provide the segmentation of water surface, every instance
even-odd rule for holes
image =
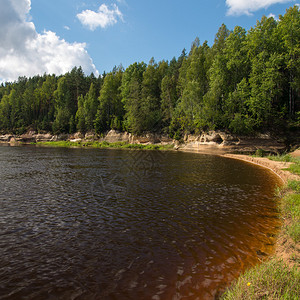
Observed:
[[[185,153],[150,151],[74,149],[26,147],[8,147],[0,146],[0,299],[163,299],[213,299],[244,269],[254,264],[271,252],[279,222],[273,192],[278,179],[265,170],[249,164],[216,156]]]

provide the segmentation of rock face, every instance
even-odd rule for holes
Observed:
[[[50,141],[54,138],[53,137],[51,134],[47,133],[48,134],[37,134],[35,137],[36,142],[45,142]]]
[[[126,132],[121,132],[114,130],[110,130],[104,138],[105,141],[111,143],[121,142],[125,142],[130,143],[131,141],[132,135],[130,133]]]
[[[150,133],[138,136],[127,132],[121,132],[114,130],[110,130],[106,136],[104,138],[105,141],[112,143],[119,142],[123,142],[135,144],[172,144],[173,140],[167,136],[166,135],[162,135]]]
[[[183,150],[198,151],[215,148],[218,151],[229,152],[227,151],[236,152],[247,153],[254,152],[258,149],[261,149],[267,152],[271,152],[276,153],[284,151],[286,147],[285,143],[282,141],[280,142],[268,135],[261,135],[256,137],[252,137],[238,136],[219,131],[210,131],[207,133],[203,133],[199,135],[186,135],[184,138],[184,143],[179,148]]]
[[[51,135],[50,133],[42,134],[38,134],[34,132],[31,131],[21,135],[20,136],[12,135],[1,135],[0,138],[0,143],[23,143],[28,144],[38,142],[44,142],[51,141],[55,140],[55,136]]]
[[[266,134],[254,137],[239,136],[219,131],[211,131],[197,135],[185,135],[182,144],[170,138],[166,135],[150,133],[137,136],[127,132],[120,132],[115,130],[111,130],[103,137],[98,136],[95,132],[68,134],[52,135],[48,133],[40,134],[31,131],[20,136],[8,135],[0,135],[0,143],[7,143],[14,144],[23,143],[28,144],[37,142],[58,141],[62,141],[67,140],[79,142],[80,141],[105,141],[111,143],[122,142],[136,144],[159,144],[164,145],[173,144],[177,150],[202,152],[200,151],[207,151],[216,153],[225,152],[254,153],[257,149],[261,149],[267,152],[277,153],[286,150],[286,146],[283,141],[279,141]]]
[[[0,143],[9,143],[11,139],[13,136],[14,135],[10,135],[6,134],[8,135],[0,135]]]

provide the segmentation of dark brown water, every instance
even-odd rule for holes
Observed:
[[[28,147],[0,147],[0,299],[163,299],[212,299],[247,267],[256,263],[272,250],[273,238],[279,223],[273,192],[278,180],[263,169],[241,162],[215,156],[173,152],[77,149],[63,149]]]

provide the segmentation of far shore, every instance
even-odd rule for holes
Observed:
[[[185,134],[180,141],[174,139],[165,134],[148,132],[140,135],[136,135],[128,132],[123,132],[115,130],[112,130],[100,135],[93,132],[88,132],[84,134],[79,132],[71,134],[60,134],[56,135],[49,132],[38,133],[32,130],[20,135],[10,134],[0,134],[0,143],[13,145],[24,144],[34,144],[53,143],[54,147],[56,143],[61,142],[61,147],[65,141],[67,147],[71,145],[87,147],[103,143],[115,144],[117,146],[127,144],[141,145],[138,147],[142,148],[146,146],[150,148],[155,147],[167,146],[169,149],[173,145],[175,150],[182,150],[182,151],[221,155],[227,153],[251,154],[260,148],[264,153],[277,154],[282,154],[288,150],[290,145],[294,147],[300,146],[300,144],[294,141],[288,141],[286,137],[280,136],[273,136],[270,134],[258,134],[254,136],[244,136],[232,134],[224,131],[217,130],[213,131],[201,132],[197,134]]]

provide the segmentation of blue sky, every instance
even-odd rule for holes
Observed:
[[[201,43],[207,40],[212,46],[214,37],[222,23],[226,24],[229,29],[233,29],[237,24],[248,30],[264,15],[278,18],[279,14],[284,14],[287,8],[300,2],[296,0],[173,0],[67,0],[0,0],[0,25],[3,29],[0,38],[3,42],[0,46],[0,81],[15,80],[20,76],[32,76],[36,74],[51,73],[61,74],[66,72],[74,66],[82,65],[86,74],[93,72],[97,74],[111,71],[113,67],[122,63],[125,68],[136,61],[143,61],[148,63],[152,56],[156,61],[169,60],[180,55],[183,48],[189,50],[192,42],[198,35]]]

